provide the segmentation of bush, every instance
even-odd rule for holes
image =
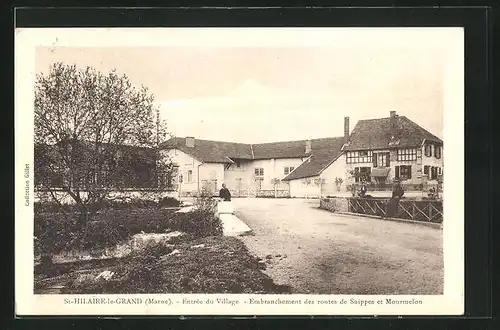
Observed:
[[[195,238],[198,238],[210,236],[215,236],[222,235],[223,231],[222,223],[220,219],[215,214],[212,209],[195,209],[194,211],[186,213],[178,213],[179,217],[180,231],[190,234]]]
[[[79,226],[76,220],[77,216],[67,218],[62,214],[50,214],[46,213],[42,216],[35,213],[34,224],[34,233],[35,237],[34,246],[35,254],[39,254],[43,256],[48,254],[55,253],[65,250],[70,246],[73,246],[78,238]]]
[[[180,230],[180,222],[177,216],[172,210],[158,209],[112,210],[107,210],[96,215],[94,221],[89,221],[82,229],[77,222],[78,214],[74,213],[67,215],[56,213],[41,213],[35,214],[34,222],[35,250],[36,254],[54,254],[75,249],[96,249],[112,247],[127,240],[142,231],[159,233],[164,232],[168,229],[173,230]]]
[[[172,210],[155,208],[121,209],[107,209],[96,215],[93,221],[87,222],[82,229],[78,222],[78,213],[70,213],[66,215],[59,213],[36,213],[34,221],[35,251],[36,255],[47,255],[60,253],[64,251],[87,249],[97,250],[112,247],[127,241],[134,235],[142,232],[151,233],[163,233],[168,230],[181,231],[193,237],[201,237],[222,235],[222,222],[216,215],[213,204],[207,204],[205,208],[198,208],[191,212],[185,213],[176,213]]]
[[[165,197],[159,200],[158,204],[161,207],[177,207],[181,205],[181,202],[175,198],[171,197]]]
[[[34,205],[34,213],[57,213],[61,212],[64,213],[75,212],[76,210],[76,206],[71,204],[63,204],[62,206],[56,202],[52,201],[48,201],[46,202],[35,202]]]

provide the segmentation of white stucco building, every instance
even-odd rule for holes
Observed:
[[[180,195],[197,195],[205,188],[216,194],[224,182],[234,196],[290,197],[290,181],[284,179],[307,161],[316,160],[315,155],[324,155],[333,153],[332,147],[338,152],[340,151],[339,138],[330,138],[255,144],[248,144],[218,141],[201,140],[191,137],[181,138],[177,137],[169,140],[162,147],[162,157],[169,157],[176,167],[176,174],[171,178],[173,186],[180,191]]]

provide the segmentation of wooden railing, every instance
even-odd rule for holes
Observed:
[[[442,223],[443,219],[443,204],[442,200],[422,200],[400,199],[394,213],[389,216],[393,218],[407,219],[411,220],[438,223]],[[383,217],[387,217],[387,207],[390,199],[384,198],[347,198],[348,202],[348,212],[353,213],[363,214]]]

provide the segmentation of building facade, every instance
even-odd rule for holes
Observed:
[[[178,196],[196,196],[205,191],[216,196],[224,182],[233,196],[248,197],[319,197],[349,191],[353,184],[367,183],[381,190],[390,189],[395,179],[399,179],[408,189],[420,190],[443,182],[443,141],[404,116],[399,116],[392,110],[389,117],[358,121],[351,133],[347,116],[344,121],[344,135],[339,137],[269,143],[249,144],[198,139],[191,137],[174,137],[162,144],[159,150],[123,146],[109,149],[119,154],[123,149],[129,158],[116,163],[105,178],[113,178],[111,184],[121,188],[140,189],[161,189],[173,192]],[[74,178],[74,174],[65,176],[64,172],[53,172],[53,160],[45,149],[39,147],[35,154],[37,187],[42,185],[74,185],[74,180],[69,183],[68,178]],[[86,183],[93,185],[98,181],[106,184],[110,180],[103,181],[99,175],[89,172],[88,166],[82,166],[85,176],[90,176]],[[160,173],[161,162],[174,165],[174,170]]]
[[[181,196],[195,196],[206,190],[216,195],[224,182],[233,196],[250,197],[288,197],[290,193],[289,181],[282,180],[312,156],[314,152],[324,151],[326,141],[332,140],[331,138],[256,144],[248,144],[217,141],[202,140],[191,137],[181,138],[176,137],[170,140],[162,146],[161,157],[170,161],[175,165],[175,174],[169,178],[172,187],[177,190]]]
[[[443,179],[443,141],[404,116],[399,116],[392,110],[388,118],[383,118],[359,121],[353,130],[343,150],[345,154],[346,166],[346,177],[349,184],[364,182],[383,188],[391,185],[395,180],[399,180],[408,187],[422,188],[431,185],[436,185]]]

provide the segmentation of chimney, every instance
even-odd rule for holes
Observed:
[[[398,134],[398,125],[397,124],[398,116],[396,113],[396,111],[390,111],[390,122],[391,138],[396,138]]]
[[[186,147],[193,148],[195,145],[195,138],[193,137],[186,137],[185,140],[186,143]]]
[[[344,143],[347,143],[349,139],[350,132],[349,121],[349,117],[345,117],[344,120]]]
[[[305,153],[308,154],[311,152],[312,148],[311,144],[311,140],[307,140],[305,143]]]

